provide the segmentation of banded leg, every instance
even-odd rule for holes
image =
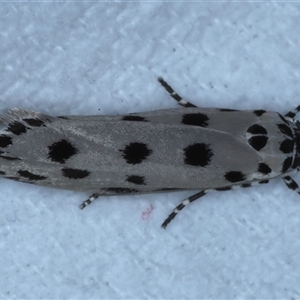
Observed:
[[[283,177],[284,182],[286,183],[287,187],[295,191],[299,194],[300,194],[300,189],[298,184],[289,176],[284,176],[286,177]]]
[[[295,110],[289,111],[289,112],[285,114],[285,118],[286,117],[294,118],[296,115],[300,110],[300,105],[298,106],[294,109]]]
[[[165,229],[169,223],[173,220],[180,211],[190,203],[198,199],[206,194],[209,190],[203,190],[183,200],[173,211],[162,224],[161,227]]]
[[[81,209],[83,209],[90,204],[100,196],[100,195],[96,193],[94,194],[93,194],[78,207]]]
[[[162,77],[158,77],[158,80],[165,89],[170,95],[172,97],[178,102],[178,104],[183,106],[184,107],[196,107],[195,105],[183,99],[182,98],[181,96],[176,93],[173,89]]]

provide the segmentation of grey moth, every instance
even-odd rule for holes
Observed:
[[[162,78],[157,78],[160,83],[182,108],[160,110],[116,116],[61,116],[55,117],[36,112],[19,109],[12,109],[0,116],[0,175],[6,178],[39,185],[70,190],[84,191],[92,195],[79,206],[84,208],[100,196],[134,194],[191,190],[199,191],[181,202],[161,225],[164,229],[176,215],[181,210],[188,204],[214,190],[221,191],[267,183],[269,179],[281,176],[287,186],[300,194],[300,190],[297,184],[290,176],[299,170],[299,145],[300,123],[293,118],[300,110],[300,106],[283,116],[277,112],[262,110],[242,110],[207,108],[199,108],[181,98]]]

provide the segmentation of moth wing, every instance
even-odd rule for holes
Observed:
[[[71,116],[53,117],[34,112],[15,109],[0,118],[4,128],[0,133],[1,163],[0,171],[2,176],[36,184],[58,188],[84,191],[102,194],[135,193],[145,193],[166,190],[180,190],[224,187],[242,182],[249,182],[271,177],[258,171],[258,165],[266,159],[248,143],[245,133],[249,125],[258,121],[251,113],[242,111],[233,118],[234,112],[221,112],[216,109],[187,108],[164,110],[120,116]]]

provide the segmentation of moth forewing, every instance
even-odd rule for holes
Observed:
[[[292,119],[299,110],[300,106],[284,117],[276,112],[261,110],[249,110],[241,111],[230,109],[199,108],[181,98],[163,79],[158,80],[183,108],[160,110],[117,116],[66,116],[54,117],[35,112],[17,109],[12,109],[0,117],[2,128],[0,135],[0,175],[3,177],[50,187],[88,192],[92,195],[80,205],[82,209],[102,195],[114,195],[137,194],[183,190],[202,190],[180,203],[162,225],[164,229],[182,208],[213,190],[224,191],[235,187],[247,187],[257,184],[265,183],[270,179],[281,176],[289,187],[299,192],[299,188],[289,175],[298,168],[299,154],[298,144],[299,136],[299,122]]]

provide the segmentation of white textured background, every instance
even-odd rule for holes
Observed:
[[[200,106],[225,107],[240,109],[272,109],[283,113],[300,104],[300,3],[215,3],[128,3],[79,2],[75,3],[1,3],[0,10],[0,108],[21,107],[55,115],[82,114],[120,114],[172,107],[177,106],[155,79],[162,75],[182,96]],[[58,298],[97,299],[193,299],[207,298],[240,299],[300,299],[300,196],[286,188],[281,180],[255,188],[211,194],[182,211],[166,230],[161,230],[160,225],[175,205],[192,193],[177,193],[121,197],[104,197],[82,211],[77,207],[88,195],[81,193],[43,188],[2,179],[0,185],[0,298],[49,299]]]

